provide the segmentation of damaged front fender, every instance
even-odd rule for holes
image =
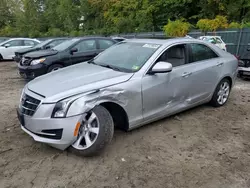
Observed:
[[[128,102],[128,96],[126,96],[126,94],[125,90],[119,89],[115,89],[105,88],[105,89],[93,91],[93,92],[83,95],[73,102],[68,110],[67,117],[69,117],[85,113],[89,111],[99,104],[106,102],[113,102],[119,105],[124,107],[127,106]]]

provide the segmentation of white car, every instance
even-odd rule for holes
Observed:
[[[1,43],[0,44],[0,60],[11,60],[15,55],[15,51],[20,50],[18,49],[28,48],[32,47],[40,43],[40,41],[36,39],[24,38],[12,38],[14,39],[10,39]]]
[[[226,43],[222,40],[221,36],[200,36],[198,39],[207,41],[214,44],[220,48],[225,51],[227,51],[226,47]]]

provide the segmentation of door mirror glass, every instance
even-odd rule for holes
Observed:
[[[72,55],[76,52],[78,52],[78,49],[76,48],[72,48],[70,51],[70,52]]]
[[[149,73],[151,74],[160,73],[164,73],[171,72],[172,70],[172,64],[167,62],[159,61],[161,62],[157,62],[153,67]]]
[[[6,48],[10,47],[10,44],[5,44],[4,47]]]

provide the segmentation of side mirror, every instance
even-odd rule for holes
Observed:
[[[72,54],[72,55],[76,52],[78,52],[78,49],[77,48],[73,48],[70,50],[70,54]]]
[[[172,70],[172,64],[167,62],[159,61],[161,62],[157,62],[152,68],[149,72],[149,74],[161,73],[165,73],[173,71]]]
[[[4,47],[6,48],[10,47],[10,44],[5,44]]]

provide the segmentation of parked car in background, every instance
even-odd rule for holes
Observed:
[[[19,72],[22,77],[30,79],[62,68],[68,66],[90,60],[91,59],[104,50],[116,43],[117,42],[110,38],[98,37],[88,37],[84,38],[75,38],[64,42],[50,49],[46,50],[37,51],[25,54],[19,64]]]
[[[0,37],[0,43],[1,43],[9,39],[8,37]]]
[[[28,48],[20,49],[15,52],[15,55],[13,59],[18,63],[19,63],[23,55],[30,52],[41,50],[49,49],[54,47],[67,40],[69,39],[67,38],[56,38],[54,39],[49,39],[42,42],[33,47]]]
[[[222,39],[221,36],[203,36],[199,37],[200,40],[204,40],[216,45],[217,46],[222,49],[222,50],[227,51],[226,44]]]
[[[94,155],[101,151],[112,139],[115,126],[126,130],[130,130],[146,124],[204,103],[210,102],[215,107],[223,106],[227,101],[237,75],[238,61],[233,55],[223,51],[211,44],[200,40],[184,38],[177,38],[168,40],[138,39],[127,40],[111,47],[87,63],[83,63],[60,70],[37,78],[28,83],[23,90],[18,111],[18,116],[21,123],[21,128],[38,142],[42,142],[63,150],[69,147],[73,152],[86,156]],[[88,39],[87,45],[93,44],[93,39]],[[74,46],[68,50],[69,54],[71,50],[76,51]]]
[[[0,60],[12,60],[15,55],[15,51],[22,49],[29,48],[34,46],[40,43],[41,42],[35,39],[25,38],[14,38],[3,42],[0,45]]]
[[[241,56],[239,58],[240,60],[239,61],[238,76],[241,77],[250,77],[250,48],[247,48],[246,52]]]
[[[126,40],[126,38],[122,37],[115,36],[110,38],[112,38],[112,39],[118,42],[120,42]]]

